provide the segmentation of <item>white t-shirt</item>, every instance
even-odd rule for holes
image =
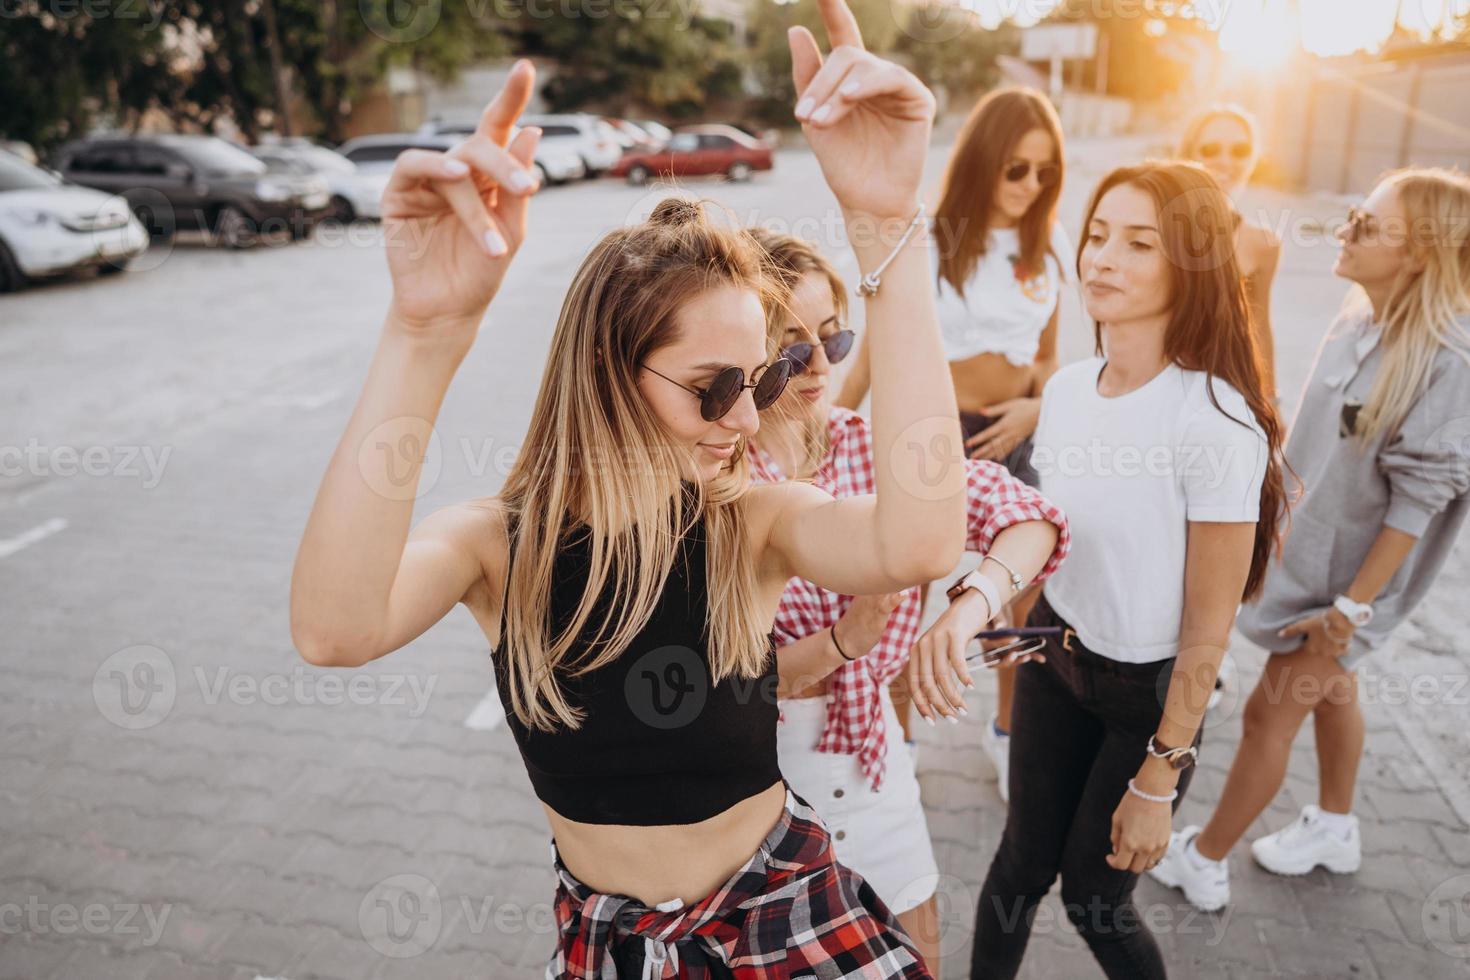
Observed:
[[[963,360],[984,352],[1001,352],[1013,364],[1024,366],[1034,363],[1040,337],[1057,306],[1064,277],[1060,261],[1071,262],[1071,245],[1059,222],[1051,230],[1051,253],[1044,256],[1044,268],[1034,271],[1018,269],[1020,250],[1019,232],[1016,228],[991,229],[986,250],[967,280],[962,298],[945,279],[938,279],[939,247],[931,244],[931,275],[936,278],[936,305],[946,357],[952,361]]]
[[[1188,522],[1255,522],[1269,453],[1266,439],[1241,393],[1217,377],[1211,384],[1220,409],[1210,402],[1205,374],[1171,365],[1138,389],[1117,397],[1102,397],[1095,385],[1106,360],[1095,357],[1063,367],[1045,385],[1032,459],[1041,479],[1041,491],[1067,514],[1073,545],[1067,561],[1044,584],[1044,594],[1055,611],[1074,628],[1087,648],[1112,659],[1132,663],[1150,663],[1177,655],[1183,600]]]

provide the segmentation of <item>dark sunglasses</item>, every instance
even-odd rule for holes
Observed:
[[[1238,142],[1229,144],[1228,148],[1216,141],[1199,144],[1195,150],[1199,157],[1205,159],[1212,159],[1221,155],[1226,152],[1232,157],[1240,160],[1247,159],[1253,151],[1253,145],[1248,142]]]
[[[835,364],[841,362],[851,350],[855,336],[854,330],[841,329],[819,343],[829,363]],[[791,362],[791,377],[799,376],[809,369],[811,359],[818,345],[806,341],[783,347],[780,353],[783,358]]]
[[[1035,166],[1038,183],[1043,187],[1049,187],[1055,184],[1059,178],[1060,168],[1056,163],[1043,163]],[[1003,175],[1008,182],[1019,182],[1025,179],[1032,169],[1033,164],[1029,161],[1019,161],[1010,165],[1004,170]]]
[[[1365,235],[1373,235],[1376,231],[1373,216],[1355,207],[1348,210],[1346,222],[1342,230],[1344,240],[1353,243],[1357,242]]]
[[[757,410],[763,410],[775,403],[783,392],[792,374],[792,363],[779,356],[761,371],[759,380],[747,385],[743,369],[733,366],[722,369],[705,389],[700,389],[682,384],[646,365],[641,366],[659,377],[697,396],[701,404],[701,416],[705,421],[714,422],[728,414],[745,389],[753,389],[753,399]]]

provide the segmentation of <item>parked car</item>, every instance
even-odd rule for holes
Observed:
[[[293,239],[305,238],[326,211],[330,199],[325,184],[317,178],[268,173],[266,165],[242,149],[214,136],[170,135],[95,138],[66,145],[57,156],[57,169],[70,181],[126,197],[136,213],[153,235],[169,236],[176,230],[196,229],[215,233],[223,244],[233,248],[247,247],[259,241],[262,234],[285,229]]]
[[[666,126],[653,120],[633,120],[631,121],[649,134],[657,144],[666,144],[672,138],[673,132]]]
[[[287,172],[320,176],[326,183],[330,198],[324,217],[344,223],[360,219],[379,219],[382,194],[388,181],[388,170],[364,170],[338,152],[303,139],[293,138],[269,142],[251,148],[250,152],[265,163],[272,172]]]
[[[609,172],[614,176],[624,176],[631,184],[642,185],[655,176],[688,176],[721,174],[734,181],[748,180],[753,172],[773,169],[773,160],[770,148],[762,142],[731,126],[711,124],[682,128],[674,133],[667,145],[656,151],[627,153]]]
[[[586,175],[586,168],[581,156],[575,149],[557,141],[546,141],[544,137],[538,144],[534,159],[534,167],[538,180],[543,186],[564,184],[569,181],[581,179]],[[475,124],[470,122],[456,122],[434,121],[420,126],[419,135],[428,134],[453,137],[446,149],[475,131]]]
[[[664,141],[657,138],[642,127],[628,120],[608,117],[604,121],[614,129],[616,137],[624,152],[653,150],[659,148]]]
[[[149,235],[122,199],[70,184],[8,152],[0,151],[0,292],[22,288],[30,279],[59,274],[95,266],[103,275],[124,271],[128,262],[148,247]]]
[[[0,151],[5,151],[32,165],[40,166],[40,160],[31,144],[25,141],[0,139]]]
[[[541,144],[571,148],[582,158],[588,177],[597,177],[611,169],[624,153],[612,126],[598,117],[583,113],[522,116],[519,125],[539,127],[542,131]]]

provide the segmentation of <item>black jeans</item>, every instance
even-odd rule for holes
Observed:
[[[1027,437],[1004,458],[1001,462],[1013,476],[1029,486],[1040,489],[1040,477],[1029,461],[1034,447],[1032,437]],[[967,442],[971,437],[985,431],[1000,418],[961,410],[959,414],[963,440]],[[970,453],[968,446],[964,451],[967,458]]]
[[[1048,640],[1045,663],[1018,667],[1010,742],[1009,805],[1006,827],[978,901],[971,979],[1014,978],[1020,966],[1037,906],[1060,874],[1066,915],[1086,942],[1107,977],[1146,980],[1167,976],[1159,948],[1131,899],[1138,875],[1110,868],[1112,815],[1145,757],[1148,738],[1157,728],[1174,660],[1142,664],[1120,663],[1087,650],[1074,635],[1068,653],[1059,641]],[[1066,626],[1042,595],[1027,622],[1034,626]],[[1193,770],[1185,768],[1177,786],[1181,801]]]

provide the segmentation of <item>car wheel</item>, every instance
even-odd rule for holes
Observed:
[[[9,249],[4,242],[0,240],[0,293],[20,290],[28,283],[27,278],[21,270]]]
[[[166,227],[161,224],[152,208],[147,205],[139,205],[133,209],[135,216],[145,229],[150,238],[161,241],[171,240],[174,236],[175,228],[171,225]]]
[[[334,195],[331,200],[323,220],[328,220],[341,224],[347,224],[353,222],[357,217],[355,209],[348,199],[340,195]]]
[[[636,165],[629,170],[627,177],[628,182],[636,186],[642,186],[647,184],[650,176],[650,172],[648,168],[642,165]]]
[[[249,219],[242,211],[233,206],[226,206],[219,211],[216,222],[216,232],[222,245],[234,249],[241,249],[249,247],[255,243],[255,235]]]
[[[103,277],[116,275],[126,271],[128,264],[128,260],[124,260],[120,262],[114,261],[109,261],[97,267],[98,275]]]
[[[548,175],[543,166],[539,163],[533,162],[531,172],[539,187],[545,187],[552,183],[549,179]]]
[[[730,166],[727,172],[727,177],[729,181],[736,182],[743,182],[749,180],[752,173],[752,169],[749,164],[741,162],[736,162]]]

